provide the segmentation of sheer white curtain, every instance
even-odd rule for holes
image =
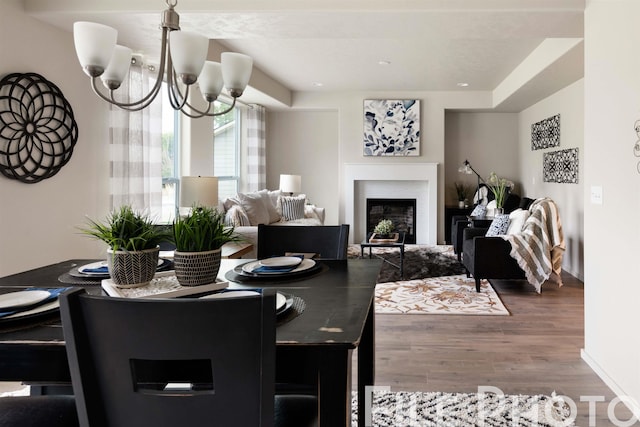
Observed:
[[[161,145],[162,132],[161,99],[159,95],[152,105],[140,111],[130,112],[111,105],[110,122],[111,208],[115,209],[123,205],[130,205],[136,210],[146,212],[153,218],[161,218],[162,196]],[[132,64],[128,78],[117,91],[127,95],[120,100],[127,102],[134,101],[146,95],[153,83],[149,78],[147,67]]]
[[[264,189],[266,185],[266,145],[265,141],[266,137],[265,124],[265,107],[258,105],[253,105],[247,111],[247,157],[246,161],[247,167],[247,191],[254,191]]]

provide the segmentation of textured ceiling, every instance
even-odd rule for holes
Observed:
[[[256,67],[292,91],[493,91],[546,39],[582,39],[584,0],[407,0],[403,1],[357,0],[237,0],[224,2],[213,0],[181,0],[176,8],[181,17],[181,29],[199,32],[232,50],[252,55]],[[158,56],[160,12],[167,6],[160,0],[24,0],[25,11],[37,18],[71,32],[73,21],[86,20],[104,23],[119,29],[119,42],[149,57]],[[554,64],[527,85],[531,95],[540,96],[541,86],[552,91],[583,76],[583,56],[575,53]],[[530,101],[523,98],[509,108],[516,109]],[[459,82],[469,83],[467,88],[458,87]],[[388,61],[389,65],[380,65],[379,61]]]

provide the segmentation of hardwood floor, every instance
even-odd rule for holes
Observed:
[[[495,281],[493,285],[512,316],[410,315],[376,314],[376,385],[390,386],[392,391],[478,392],[478,386],[494,386],[508,394],[549,394],[553,392],[570,397],[577,406],[576,426],[602,426],[617,425],[609,420],[607,410],[615,395],[580,357],[584,337],[583,318],[583,283],[569,275],[563,275],[564,287],[548,283],[543,286],[541,294],[537,294],[532,286],[522,281]],[[604,402],[597,404],[590,421],[589,403],[580,401],[581,396],[604,396]],[[615,405],[615,413],[620,421],[631,420],[632,414],[622,403]]]

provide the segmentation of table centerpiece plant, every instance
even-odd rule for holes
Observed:
[[[494,196],[498,213],[503,213],[504,207],[504,203],[509,192],[513,187],[514,183],[504,178],[499,178],[495,172],[492,172],[486,182],[487,185],[492,192]]]
[[[141,286],[148,284],[154,276],[158,265],[159,249],[159,243],[171,240],[171,233],[154,225],[152,219],[146,214],[135,211],[130,205],[123,205],[118,209],[111,212],[104,221],[98,221],[88,218],[88,225],[80,228],[80,231],[88,236],[105,242],[108,246],[107,266],[111,278],[116,286],[125,288]]]
[[[230,242],[241,241],[241,236],[236,233],[233,226],[227,226],[224,222],[224,215],[216,209],[204,206],[194,205],[189,214],[176,218],[173,223],[173,238],[176,248],[174,252],[174,264],[177,280],[183,286],[196,286],[215,283],[220,266],[221,258],[221,247],[226,243]]]
[[[382,238],[389,238],[394,229],[392,221],[387,219],[381,219],[378,223],[373,230],[377,237]]]

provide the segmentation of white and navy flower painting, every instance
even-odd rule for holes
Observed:
[[[418,156],[420,145],[420,105],[419,100],[364,100],[364,156]]]

